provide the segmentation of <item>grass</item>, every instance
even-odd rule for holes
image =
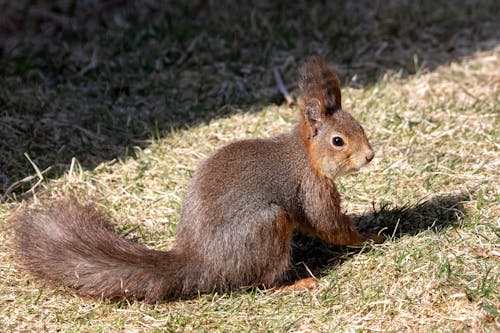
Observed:
[[[376,159],[363,171],[337,180],[348,212],[355,217],[361,230],[385,229],[389,239],[383,244],[362,249],[337,248],[309,238],[298,237],[293,251],[298,276],[308,274],[302,262],[320,279],[320,287],[310,292],[283,294],[273,291],[244,290],[230,294],[201,295],[191,300],[154,305],[114,303],[78,297],[58,286],[50,286],[18,269],[7,247],[8,233],[0,230],[0,322],[4,331],[351,331],[458,331],[491,332],[500,330],[499,261],[500,206],[498,146],[500,74],[498,4],[494,1],[465,2],[460,5],[445,2],[393,3],[377,6],[368,1],[308,4],[262,3],[203,7],[204,1],[166,5],[151,1],[141,6],[123,2],[60,2],[51,6],[42,2],[25,8],[25,3],[2,5],[6,19],[0,25],[0,176],[4,200],[0,204],[0,228],[9,214],[24,204],[36,204],[71,195],[84,201],[91,200],[116,220],[116,231],[156,249],[167,249],[173,244],[179,212],[189,179],[203,158],[222,145],[243,138],[272,136],[292,128],[299,110],[285,106],[272,78],[272,68],[277,65],[294,96],[297,66],[311,53],[321,53],[337,67],[343,83],[343,105],[362,123],[376,150]]]

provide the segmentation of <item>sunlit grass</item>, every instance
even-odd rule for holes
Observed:
[[[89,33],[103,24],[89,18],[88,42],[82,50],[78,40],[64,48],[51,41],[34,39],[45,51],[27,58],[2,56],[6,86],[0,87],[1,130],[9,147],[0,149],[4,163],[0,171],[9,176],[4,191],[16,181],[36,172],[23,154],[26,150],[40,171],[50,166],[59,171],[45,174],[35,189],[37,176],[13,188],[0,206],[0,227],[11,211],[72,195],[83,201],[92,201],[115,220],[118,233],[157,249],[168,250],[173,244],[181,206],[189,180],[202,160],[217,148],[235,140],[254,137],[270,137],[293,128],[299,109],[285,107],[270,74],[271,66],[280,66],[287,84],[294,94],[296,65],[315,49],[338,66],[343,83],[343,105],[362,123],[376,151],[376,157],[366,169],[338,180],[345,210],[356,218],[362,231],[384,229],[388,239],[384,244],[360,249],[338,248],[299,238],[295,253],[297,271],[305,270],[302,261],[320,278],[320,287],[310,292],[285,294],[277,291],[243,290],[228,294],[212,294],[154,305],[119,303],[82,298],[56,285],[50,285],[19,270],[7,247],[8,231],[0,231],[0,331],[209,331],[319,331],[411,331],[497,331],[500,327],[498,286],[500,250],[499,144],[500,49],[494,46],[483,52],[474,51],[439,62],[446,46],[433,46],[432,39],[414,42],[427,47],[424,56],[437,62],[425,64],[402,51],[402,72],[395,71],[398,52],[383,48],[374,65],[369,62],[385,38],[397,41],[398,48],[412,40],[411,32],[389,14],[398,10],[396,5],[376,10],[361,1],[359,10],[379,15],[380,30],[372,33],[378,37],[364,53],[349,45],[345,51],[333,49],[337,24],[347,24],[351,31],[359,24],[359,16],[340,15],[336,24],[317,19],[324,27],[320,35],[331,33],[327,50],[297,46],[309,38],[291,36],[284,27],[296,28],[293,20],[266,23],[267,15],[240,24],[251,32],[240,38],[257,43],[254,52],[262,54],[247,65],[246,45],[227,44],[227,36],[237,32],[217,23],[199,37],[198,30],[183,20],[175,37],[180,44],[170,48],[161,36],[169,27],[154,25],[151,39],[140,37],[148,31],[139,17],[126,10],[108,13],[102,17],[124,16],[141,31],[115,30],[109,33],[117,38],[108,45],[97,44],[102,55],[97,69],[78,74],[90,62],[95,43],[104,41]],[[58,67],[62,73],[53,87],[42,79],[25,77],[34,63],[41,65],[40,74],[51,76]],[[437,38],[468,17],[457,16],[434,21]],[[342,61],[350,55],[358,57],[353,64],[365,64],[363,81],[351,80],[354,70]],[[307,9],[309,14],[294,16],[299,25],[323,14],[319,5]],[[293,45],[289,53],[264,54],[267,45],[276,46],[282,43]],[[401,10],[409,16],[409,25],[421,26],[417,9],[409,5]],[[211,54],[200,46],[204,38],[224,49]],[[175,47],[192,42],[196,55]],[[493,3],[474,15],[486,20]],[[365,42],[372,32],[351,32]],[[108,52],[117,54],[117,67],[107,60]],[[307,5],[301,3],[290,10],[303,14]],[[154,57],[165,47],[158,69]],[[244,6],[227,10],[236,14],[249,8]],[[455,39],[457,47],[472,47],[459,42],[461,37]],[[48,58],[68,51],[68,57]],[[182,12],[182,5],[171,11]],[[431,12],[429,3],[423,11]]]

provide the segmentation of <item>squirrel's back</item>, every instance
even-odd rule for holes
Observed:
[[[239,285],[262,284],[270,285],[272,280],[279,280],[285,278],[284,272],[289,264],[288,253],[283,259],[280,253],[273,254],[275,250],[273,245],[267,244],[263,238],[273,234],[267,229],[278,216],[286,216],[290,218],[298,204],[297,187],[302,175],[301,169],[305,168],[307,161],[304,149],[299,146],[295,135],[288,133],[277,137],[265,139],[251,139],[234,142],[217,150],[204,161],[193,176],[184,201],[176,237],[175,248],[182,252],[184,248],[192,248],[193,243],[197,244],[194,250],[197,256],[203,257],[206,280],[211,281],[217,280],[217,285],[232,289]],[[294,228],[292,223],[286,223],[279,235],[275,236],[276,240],[282,238],[283,244],[288,243]]]

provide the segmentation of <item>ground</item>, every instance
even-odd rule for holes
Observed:
[[[390,1],[380,5],[370,1],[293,2],[275,1],[230,2],[198,1],[171,2],[91,1],[21,1],[0,3],[0,196],[0,323],[5,331],[273,331],[316,332],[339,331],[458,331],[491,332],[500,330],[499,261],[500,204],[499,183],[500,5],[495,1]],[[157,249],[166,250],[173,244],[180,208],[190,177],[204,158],[218,147],[238,139],[271,136],[291,130],[298,117],[297,106],[287,107],[274,81],[273,68],[277,68],[295,99],[297,92],[297,68],[311,54],[321,54],[337,69],[343,86],[343,106],[361,122],[376,151],[376,158],[364,169],[337,182],[344,199],[344,209],[355,218],[362,231],[384,230],[389,239],[384,244],[357,249],[333,247],[309,238],[297,237],[294,252],[295,270],[299,276],[316,275],[320,287],[308,292],[281,293],[277,291],[243,290],[228,294],[201,295],[192,299],[153,305],[122,302],[115,303],[78,297],[62,287],[47,284],[21,271],[7,245],[9,234],[3,227],[10,213],[26,205],[35,205],[72,195],[83,201],[92,201],[115,220],[117,233]]]

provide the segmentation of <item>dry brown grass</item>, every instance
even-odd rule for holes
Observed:
[[[348,213],[355,215],[362,229],[386,228],[390,239],[382,245],[361,250],[341,249],[301,238],[295,254],[296,262],[305,261],[320,278],[320,288],[308,293],[282,294],[272,291],[245,291],[223,295],[203,295],[192,300],[155,305],[112,303],[80,298],[61,288],[49,286],[17,269],[6,247],[7,232],[0,232],[0,331],[290,331],[303,332],[352,331],[458,331],[491,332],[500,330],[498,279],[500,272],[499,122],[500,56],[496,3],[484,1],[460,6],[425,2],[420,6],[395,2],[376,8],[368,2],[309,6],[299,1],[280,17],[277,5],[259,5],[253,15],[247,4],[219,12],[197,12],[194,27],[180,17],[194,7],[157,5],[157,14],[145,7],[132,14],[129,4],[114,3],[103,13],[87,16],[88,24],[80,19],[87,13],[59,11],[60,18],[81,24],[82,33],[30,32],[38,21],[30,19],[22,29],[7,27],[11,33],[2,43],[0,102],[1,168],[4,191],[17,180],[35,173],[23,154],[26,150],[38,169],[53,168],[31,192],[25,192],[36,183],[38,177],[10,190],[8,200],[0,205],[0,223],[29,196],[35,204],[70,195],[94,202],[117,220],[117,230],[157,249],[169,249],[174,238],[180,206],[191,175],[205,155],[226,143],[247,137],[268,137],[291,129],[298,112],[283,105],[270,71],[277,64],[293,94],[294,68],[312,51],[322,53],[337,64],[344,82],[351,82],[343,89],[344,105],[362,122],[377,152],[375,160],[364,171],[338,180]],[[166,12],[179,20],[177,35],[159,23]],[[97,69],[88,68],[96,44],[100,52]],[[153,37],[144,37],[148,29],[144,15],[149,12]],[[321,15],[335,6],[345,7],[338,15]],[[109,37],[92,34],[108,23]],[[138,31],[120,27],[121,17]],[[158,58],[161,68],[147,67]],[[199,29],[205,21],[211,23],[208,30]],[[90,13],[97,4],[88,0]]]

